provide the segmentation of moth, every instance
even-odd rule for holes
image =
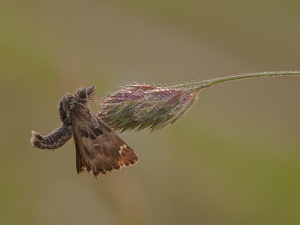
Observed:
[[[78,174],[84,171],[92,172],[97,177],[101,174],[105,174],[108,172],[137,163],[138,158],[133,149],[128,145],[104,122],[90,110],[89,105],[93,98],[95,91],[94,86],[80,87],[74,94],[67,94],[62,97],[59,102],[59,114],[62,122],[61,126],[45,136],[40,135],[38,132],[32,131],[31,144],[35,147],[42,149],[49,149],[53,150],[63,146],[73,135],[76,151],[76,168]]]

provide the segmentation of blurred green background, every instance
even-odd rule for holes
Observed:
[[[300,77],[258,79],[227,83],[203,90],[194,108],[182,119],[172,126],[151,134],[147,131],[125,133],[120,136],[136,151],[140,160],[137,165],[96,179],[90,174],[75,174],[75,147],[71,141],[56,151],[41,151],[32,147],[29,141],[32,129],[46,135],[60,124],[57,105],[59,98],[67,92],[72,92],[81,85],[95,84],[97,98],[116,90],[125,83],[168,83],[198,79],[206,79],[238,73],[277,70],[298,70],[300,54],[300,1],[177,1],[133,1],[65,1],[16,1],[2,0],[0,4],[0,61],[1,103],[0,224],[60,225],[103,224],[109,225],[126,224],[156,225],[177,224],[233,225],[300,224],[300,163],[299,121]],[[92,105],[95,111],[100,106]]]

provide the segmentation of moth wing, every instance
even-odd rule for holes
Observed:
[[[139,160],[133,149],[129,146],[107,125],[100,119],[94,115],[92,115],[92,119],[96,119],[96,124],[94,120],[89,121],[85,121],[84,127],[82,123],[73,122],[74,130],[74,138],[76,149],[76,162],[77,172],[80,173],[83,171],[93,172],[94,175],[97,176],[101,174],[105,174],[114,170],[134,164]]]

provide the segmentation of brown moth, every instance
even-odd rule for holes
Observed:
[[[106,124],[89,109],[89,104],[93,97],[95,88],[92,86],[84,88],[80,88],[73,94],[67,94],[60,99],[59,106],[59,112],[62,125],[46,136],[41,136],[38,132],[32,131],[31,143],[34,146],[41,149],[57,149],[66,143],[73,135],[76,149],[76,163],[77,173],[84,171],[92,172],[96,176],[109,172],[113,170],[132,165],[138,161],[138,157],[130,146],[129,146]]]

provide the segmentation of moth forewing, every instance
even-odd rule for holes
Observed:
[[[76,149],[76,164],[77,172],[79,173],[85,170],[92,173],[96,176],[130,165],[136,163],[138,159],[132,148],[127,145],[114,131],[99,118],[91,112],[88,108],[81,104],[76,104],[71,114],[72,125],[73,125],[74,138]]]

